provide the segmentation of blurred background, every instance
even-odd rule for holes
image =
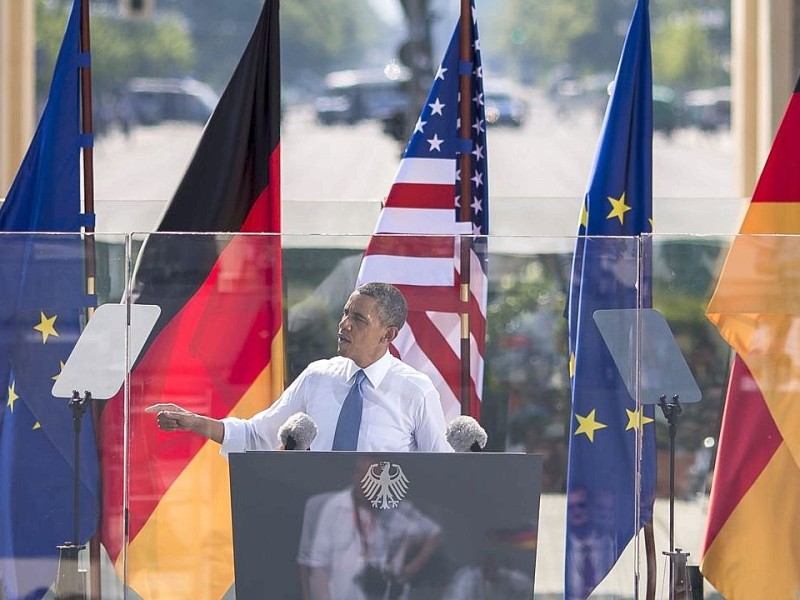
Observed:
[[[543,453],[545,493],[564,494],[570,403],[564,310],[579,209],[591,166],[610,89],[634,0],[558,0],[477,0],[486,97],[488,176],[492,217],[486,371],[482,422],[490,434],[490,448]],[[650,2],[654,83],[654,306],[664,313],[703,392],[703,401],[685,411],[678,438],[676,495],[683,502],[681,544],[697,561],[730,356],[728,347],[704,316],[704,307],[716,282],[720,261],[734,233],[795,79],[798,52],[792,36],[798,12],[795,1],[757,4],[755,0],[654,0]],[[333,353],[338,313],[355,280],[359,261],[458,16],[457,0],[287,0],[281,3],[282,116],[281,145],[288,382],[311,360]],[[97,230],[102,233],[151,231],[182,177],[206,122],[244,49],[263,0],[91,0],[91,24]],[[36,0],[33,25],[35,88],[30,131],[46,96],[70,1]],[[667,423],[659,417],[660,498],[666,497]],[[776,57],[767,73],[755,66],[758,27],[769,33],[765,52]],[[99,294],[112,301],[120,298],[122,280],[111,272],[99,276]],[[556,504],[543,504],[543,523],[550,506],[553,522],[563,523],[563,495]],[[120,245],[98,244],[110,265]],[[0,197],[7,191],[15,166],[0,179]],[[8,103],[14,92],[0,85],[0,104]],[[5,148],[0,163],[14,163],[13,152]]]
[[[522,0],[479,0],[477,7],[484,64],[492,234],[499,237],[492,249],[484,414],[492,447],[545,454],[545,491],[564,492],[569,411],[569,381],[566,369],[566,324],[562,316],[579,205],[589,173],[613,76],[633,5],[632,0],[566,0],[556,3]],[[353,284],[366,238],[370,233],[441,56],[458,20],[460,3],[453,0],[298,0],[281,4],[282,78],[282,177],[289,381],[312,359],[331,354],[339,310]],[[729,352],[700,310],[711,287],[724,241],[686,241],[680,236],[735,233],[743,199],[737,193],[731,118],[731,3],[727,0],[662,0],[651,3],[654,91],[654,157],[655,233],[676,236],[658,244],[656,279],[667,293],[655,294],[656,305],[666,313],[705,392],[697,427],[687,424],[681,438],[686,466],[679,493],[686,497],[707,491],[708,455],[713,450]],[[244,48],[263,3],[259,0],[93,0],[91,28],[95,147],[95,187],[98,232],[150,231],[157,225],[160,211],[178,184],[203,129]],[[35,0],[36,99],[39,107],[45,98],[70,1]],[[106,280],[108,298],[118,296],[120,281]],[[512,236],[540,237],[536,248]]]

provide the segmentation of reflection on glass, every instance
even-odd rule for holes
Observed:
[[[609,490],[595,490],[591,493],[585,487],[574,487],[568,493],[568,535],[566,543],[567,564],[573,568],[565,574],[569,582],[568,588],[574,593],[568,599],[582,600],[590,594],[616,561],[617,553],[615,544],[614,507],[614,494]]]
[[[483,556],[477,564],[465,566],[456,571],[443,597],[444,600],[529,600],[533,594],[534,582],[528,573],[510,567],[517,553],[535,548],[536,540],[536,529],[532,525],[519,528],[487,532]]]
[[[356,481],[343,491],[313,495],[306,503],[298,553],[303,600],[399,600],[408,598],[416,576],[420,573],[439,545],[441,527],[406,499],[395,506],[385,510],[371,502]],[[354,472],[354,479],[361,480],[363,473],[376,465],[363,465]]]

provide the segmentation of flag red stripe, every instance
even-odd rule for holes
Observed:
[[[202,447],[205,440],[196,435],[170,434],[158,431],[153,415],[143,413],[144,407],[161,402],[174,402],[190,410],[217,418],[226,417],[271,359],[270,341],[280,326],[280,286],[273,285],[280,277],[280,238],[239,236],[226,247],[205,283],[165,327],[132,373],[130,401],[131,428],[137,435],[130,441],[130,538],[134,538],[172,483]],[[103,446],[107,468],[104,479],[104,505],[112,511],[104,517],[104,542],[113,561],[121,548],[121,515],[113,507],[122,507],[122,430],[117,420],[122,413],[122,393],[110,401],[103,412]]]
[[[372,237],[364,255],[380,255],[427,258],[452,258],[454,253],[454,238],[450,237],[430,236],[385,235],[377,235]]]
[[[386,201],[386,207],[395,208],[440,209],[452,209],[455,220],[455,210],[454,203],[455,185],[421,184],[395,183],[392,187]]]
[[[712,489],[707,529],[704,548],[708,549],[727,519],[782,443],[783,439],[761,394],[756,382],[744,362],[736,356],[731,374]]]
[[[455,354],[451,347],[428,316],[419,312],[409,312],[407,322],[413,333],[417,344],[424,354],[430,357],[436,357],[436,361],[433,361],[434,366],[444,379],[457,399],[461,397],[461,369],[459,356]],[[471,397],[477,397],[475,382],[470,379]]]
[[[278,2],[265,0],[257,25],[235,71],[203,133],[192,160],[158,227],[161,232],[231,232],[231,238],[218,236],[150,236],[138,258],[133,295],[136,302],[158,304],[163,309],[152,342],[131,374],[129,423],[123,423],[125,403],[121,394],[109,401],[102,413],[103,503],[102,537],[113,562],[124,547],[123,526],[126,522],[132,545],[147,537],[149,529],[137,538],[158,506],[160,510],[174,508],[166,493],[204,446],[205,439],[191,434],[159,432],[153,415],[142,413],[152,403],[173,402],[196,412],[218,418],[228,416],[271,361],[272,341],[281,328],[281,297],[280,236],[234,236],[240,232],[280,232],[280,74]],[[229,587],[227,571],[217,569],[213,560],[198,564],[187,557],[175,556],[169,571],[154,570],[150,553],[128,562],[129,581],[151,580],[156,587],[166,587],[197,569],[214,573],[218,587]],[[129,451],[128,513],[123,515],[123,460],[125,424],[130,428]],[[220,538],[212,523],[199,522],[191,534],[197,545],[208,545]],[[206,503],[210,499],[198,496],[197,503]]]
[[[398,289],[400,289],[407,301],[409,313],[414,312],[439,312],[459,314],[463,308],[459,298],[459,290],[457,286],[419,286],[397,285]],[[486,319],[481,310],[480,302],[470,293],[470,331],[477,343],[481,356],[483,356],[485,348]]]
[[[800,139],[800,95],[795,91],[790,98],[789,103],[752,197],[751,203],[768,202],[783,202],[790,203],[797,202],[800,197],[800,174],[797,169],[791,168],[787,169],[787,164],[795,164],[800,157],[797,140]]]
[[[269,232],[280,233],[281,229],[280,176],[281,155],[279,142],[269,157],[268,168],[270,184],[263,190],[256,200],[241,227],[241,232],[256,233]]]
[[[416,311],[426,311],[458,313],[460,308],[459,292],[457,286],[420,286],[398,285],[398,289],[402,292],[407,302],[409,312]]]
[[[462,309],[458,286],[424,286],[396,285],[406,299],[409,311],[422,311],[456,313],[460,313]],[[474,295],[470,294],[470,314],[475,318],[485,322],[485,318],[482,314],[479,300]]]

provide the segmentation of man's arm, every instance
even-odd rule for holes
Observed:
[[[170,403],[154,404],[144,410],[148,413],[157,413],[157,421],[159,428],[165,431],[190,431],[221,444],[224,438],[224,426],[221,420],[193,413],[177,405]]]
[[[418,452],[453,452],[452,447],[447,443],[446,436],[447,427],[438,391],[431,384],[431,389],[424,393],[421,405],[416,418],[414,434]]]

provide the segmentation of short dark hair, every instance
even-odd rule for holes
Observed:
[[[393,326],[399,329],[405,324],[407,313],[407,304],[405,298],[398,288],[390,284],[378,282],[371,282],[360,285],[355,291],[362,295],[372,297],[377,301],[378,307],[378,315],[383,325]]]

